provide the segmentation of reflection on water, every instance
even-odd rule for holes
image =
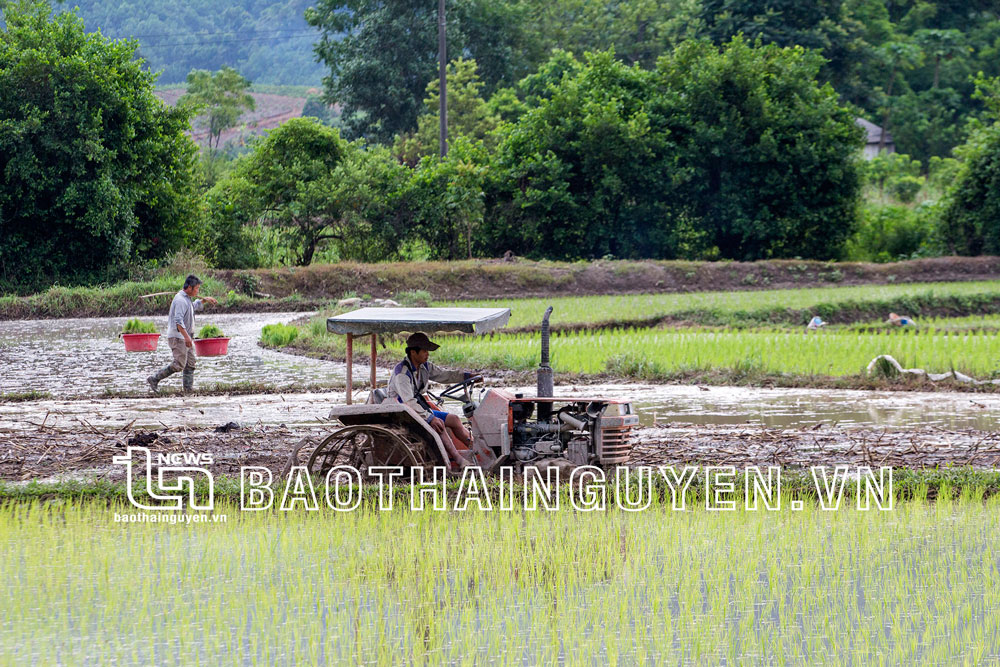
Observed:
[[[632,386],[625,392],[618,386],[618,394],[627,393],[634,402],[643,424],[675,422],[715,424],[752,424],[782,428],[801,428],[823,423],[844,426],[933,427],[952,429],[1000,430],[1000,396],[949,392],[933,393],[790,389],[768,389],[725,387],[709,387],[705,389],[689,386]]]

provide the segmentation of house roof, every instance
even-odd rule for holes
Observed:
[[[879,144],[884,131],[881,127],[862,118],[857,117],[854,122],[866,131],[867,135],[866,144]],[[885,145],[892,144],[893,141],[891,133],[885,131]]]

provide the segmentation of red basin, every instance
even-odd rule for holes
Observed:
[[[195,339],[194,343],[197,356],[201,357],[216,356],[222,356],[227,354],[228,350],[229,337],[219,338]]]
[[[135,334],[122,334],[125,346],[126,352],[153,351],[157,350],[158,340],[161,334],[157,333],[137,333]]]

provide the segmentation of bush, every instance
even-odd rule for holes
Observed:
[[[299,330],[295,325],[280,324],[267,325],[262,328],[261,337],[261,342],[267,347],[285,347],[291,344],[298,336]]]
[[[238,180],[224,180],[215,185],[205,196],[204,222],[198,242],[198,249],[214,268],[229,269],[258,268],[262,262],[250,223],[251,215],[248,201],[250,196],[246,182]]]
[[[858,230],[848,241],[846,248],[846,258],[852,261],[869,261],[881,263],[942,254],[938,228],[938,204],[927,203],[914,208],[895,205],[868,205],[862,212],[862,221]]]
[[[122,334],[150,334],[158,332],[156,325],[152,322],[144,321],[135,318],[127,321],[123,328]]]
[[[212,324],[207,324],[200,328],[196,338],[200,339],[219,338],[224,338],[225,336],[221,329],[217,326]]]
[[[965,164],[961,167],[954,186],[947,196],[947,202],[942,221],[942,231],[950,250],[961,255],[1000,254],[1000,122],[990,127],[976,132],[965,147],[958,151],[965,157]]]
[[[887,187],[891,196],[904,203],[911,203],[915,198],[917,194],[924,186],[924,178],[910,175],[902,175],[894,177],[888,182]]]

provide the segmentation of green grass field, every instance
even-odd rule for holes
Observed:
[[[0,664],[247,664],[525,664],[986,664],[1000,653],[1000,579],[995,524],[1000,501],[967,496],[961,500],[909,501],[887,512],[821,511],[808,500],[803,511],[749,512],[670,511],[666,505],[641,512],[410,512],[243,512],[223,505],[228,522],[187,525],[114,523],[117,505],[23,503],[0,506],[0,592],[7,620],[0,623]]]

